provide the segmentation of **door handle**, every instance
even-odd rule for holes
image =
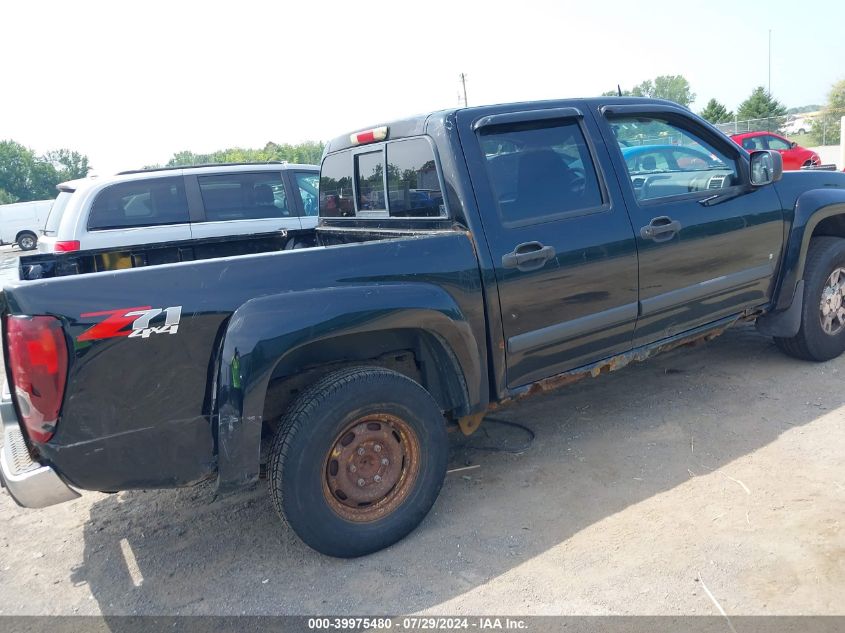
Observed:
[[[640,234],[643,239],[650,239],[656,242],[661,242],[671,240],[681,229],[681,224],[677,220],[673,220],[667,216],[660,216],[652,219],[649,225],[645,226],[640,229]]]
[[[539,269],[549,260],[555,257],[555,249],[551,246],[546,246],[536,241],[519,244],[513,251],[502,256],[502,266],[505,268],[516,268],[523,271],[529,271]]]

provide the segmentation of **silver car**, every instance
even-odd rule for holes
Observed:
[[[253,234],[316,227],[319,173],[319,166],[281,163],[260,163],[171,168],[126,172],[106,177],[92,177],[62,183],[38,243],[40,252],[63,252],[236,235]]]

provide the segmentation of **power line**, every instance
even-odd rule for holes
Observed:
[[[773,30],[769,29],[768,34],[768,92],[770,96],[771,94],[771,39],[772,31]]]

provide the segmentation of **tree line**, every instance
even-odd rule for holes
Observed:
[[[0,205],[21,202],[54,198],[57,194],[56,186],[60,183],[85,177],[91,169],[88,157],[76,151],[65,149],[54,150],[40,156],[33,150],[12,140],[0,141]],[[304,164],[319,164],[324,146],[324,142],[308,141],[300,144],[278,144],[270,141],[262,148],[229,148],[205,154],[188,151],[177,152],[163,165],[149,165],[145,169],[207,164],[253,162],[262,163],[275,161]]]
[[[31,149],[11,140],[0,141],[0,204],[6,204],[36,200],[50,199],[56,196],[56,185],[62,182],[85,177],[90,169],[88,157],[78,152],[67,149],[54,150],[39,156]]]
[[[823,106],[806,106],[789,110],[762,86],[755,87],[747,98],[739,104],[735,112],[729,109],[715,98],[711,98],[699,113],[701,117],[714,124],[727,123],[737,121],[768,120],[760,126],[775,132],[787,122],[787,115],[817,110],[821,110],[821,114],[812,120],[810,134],[817,143],[839,144],[840,140],[840,120],[845,114],[845,78],[833,84],[828,95],[827,103]],[[602,96],[637,96],[666,99],[689,108],[696,97],[687,79],[680,75],[664,75],[643,82],[628,90],[617,89],[605,92]]]
[[[170,167],[193,165],[228,163],[257,162],[262,163],[275,161],[302,164],[319,164],[325,144],[320,141],[307,141],[299,144],[278,144],[270,141],[262,148],[257,149],[241,148],[229,148],[205,154],[188,151],[177,152],[167,162],[165,166]],[[155,165],[147,168],[155,168],[161,166]]]

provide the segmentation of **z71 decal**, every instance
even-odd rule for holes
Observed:
[[[96,317],[106,317],[78,337],[77,341],[85,341],[98,340],[116,337],[139,337],[145,339],[154,334],[176,334],[181,316],[182,305],[161,309],[145,306],[112,310],[100,311],[81,314],[81,318]],[[164,315],[164,323],[160,323],[160,315]],[[159,325],[150,325],[155,318]]]

